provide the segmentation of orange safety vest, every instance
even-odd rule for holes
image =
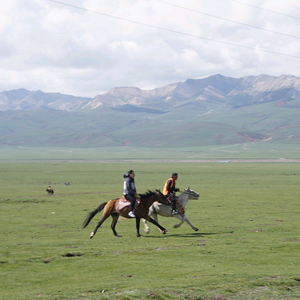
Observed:
[[[166,181],[162,192],[165,196],[166,195],[168,194],[167,185],[168,181],[170,180],[172,181],[170,185],[170,189],[171,188],[175,187],[175,181],[172,177]]]

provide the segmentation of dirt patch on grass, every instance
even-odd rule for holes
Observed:
[[[84,254],[78,253],[67,253],[61,256],[66,257],[79,257],[83,255]]]

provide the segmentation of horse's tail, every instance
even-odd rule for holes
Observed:
[[[105,203],[100,204],[96,209],[88,214],[85,220],[82,225],[83,228],[87,227],[90,222],[95,215],[102,210],[103,210],[103,209],[107,203],[108,202],[103,202]]]

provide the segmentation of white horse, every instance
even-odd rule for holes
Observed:
[[[184,189],[184,193],[183,191],[177,198],[179,203],[178,211],[179,209],[180,214],[176,215],[172,215],[172,210],[171,206],[164,205],[156,202],[151,205],[149,209],[149,216],[152,217],[157,222],[158,218],[156,217],[159,215],[166,217],[174,217],[182,221],[178,224],[174,225],[174,228],[177,228],[181,226],[184,222],[184,221],[188,223],[193,230],[198,231],[198,228],[194,227],[188,219],[185,214],[185,206],[186,206],[189,199],[194,200],[198,200],[199,196],[199,194],[189,188],[188,189]],[[145,227],[145,232],[149,233],[150,229],[145,219],[143,219],[143,220]]]

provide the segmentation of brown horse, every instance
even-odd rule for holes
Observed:
[[[82,226],[85,228],[90,222],[95,215],[99,212],[104,209],[103,215],[93,232],[90,234],[90,238],[93,238],[101,224],[110,216],[112,216],[112,221],[111,228],[116,238],[122,236],[118,235],[115,229],[119,216],[130,218],[128,215],[129,211],[129,204],[121,209],[118,208],[119,198],[117,198],[101,204],[93,211],[88,214]],[[137,237],[140,237],[140,219],[143,218],[152,223],[156,225],[165,234],[167,230],[160,225],[148,215],[149,213],[149,207],[156,201],[157,201],[163,204],[168,205],[168,201],[164,195],[158,190],[154,192],[149,190],[146,194],[139,194],[140,198],[140,203],[137,207],[134,212],[136,221]]]

